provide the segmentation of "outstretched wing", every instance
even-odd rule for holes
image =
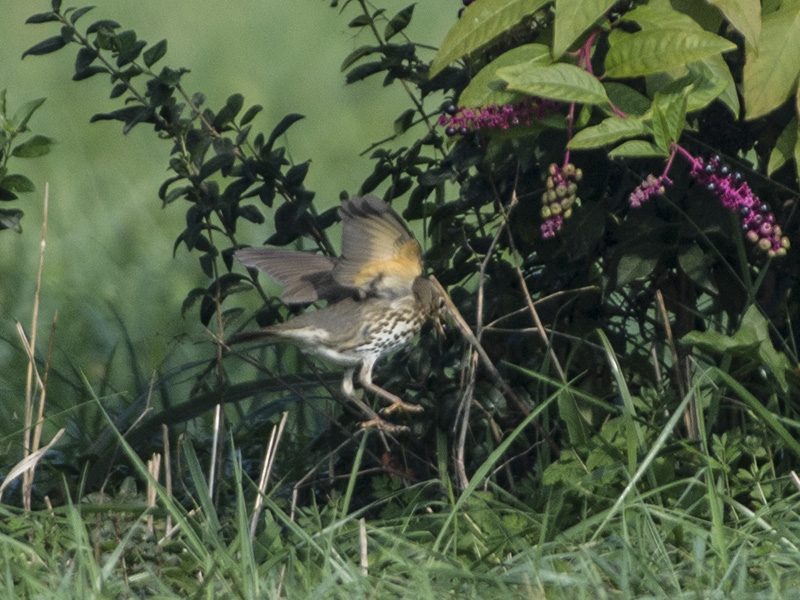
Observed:
[[[319,300],[335,300],[353,293],[353,290],[344,290],[342,286],[333,279],[332,270],[335,264],[334,259],[317,254],[262,247],[249,247],[237,251],[234,255],[239,262],[248,267],[254,267],[265,273],[283,287],[282,300],[288,304],[310,303]]]
[[[383,201],[372,194],[364,197],[353,197],[343,203],[338,212],[343,221],[342,243],[342,254],[333,268],[332,275],[335,281],[344,287],[355,287],[365,294],[383,297],[396,297],[411,293],[413,281],[422,274],[422,258],[419,244],[402,218]]]

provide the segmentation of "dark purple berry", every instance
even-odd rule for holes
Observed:
[[[459,134],[463,136],[468,134],[469,132],[468,128],[463,126],[459,128]]]
[[[736,183],[740,183],[744,178],[742,174],[742,173],[737,171],[733,173],[733,178]]]
[[[456,133],[456,132],[455,128],[451,127],[447,127],[445,131],[446,135],[450,137],[454,136]]]
[[[720,155],[716,154],[715,154],[711,157],[710,161],[718,165],[721,161],[722,160]]]
[[[710,174],[714,173],[715,172],[715,168],[713,164],[711,163],[706,163],[703,169],[705,173]]]
[[[752,212],[749,206],[742,206],[739,210],[740,215],[743,217],[748,217],[751,213]]]
[[[721,165],[719,169],[719,171],[720,175],[725,176],[729,175],[730,171],[730,168],[726,165]]]
[[[458,110],[457,106],[453,104],[449,104],[445,107],[445,111],[447,114],[452,116],[456,114]]]
[[[716,183],[712,182],[707,184],[706,189],[711,192],[712,192],[716,191],[717,187]]]
[[[763,203],[759,206],[759,211],[764,214],[768,213],[769,211],[769,207],[767,204]]]

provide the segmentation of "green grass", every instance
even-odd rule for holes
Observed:
[[[70,82],[73,54],[18,60],[24,50],[47,35],[40,26],[21,26],[27,15],[48,8],[17,3],[2,9],[0,54],[12,106],[42,95],[49,98],[31,126],[60,141],[53,155],[19,166],[40,188],[49,181],[51,207],[42,292],[34,293],[41,221],[39,192],[16,203],[26,211],[23,234],[0,234],[0,449],[4,475],[21,456],[27,357],[20,351],[14,321],[30,324],[33,299],[41,302],[37,346],[43,356],[52,316],[59,313],[48,383],[42,444],[65,428],[63,439],[37,466],[33,511],[21,510],[19,481],[6,490],[0,508],[0,598],[275,598],[542,599],[669,598],[800,599],[800,490],[789,477],[800,451],[793,435],[799,425],[773,406],[750,394],[733,369],[698,372],[683,399],[665,381],[651,381],[649,367],[624,372],[607,337],[599,335],[590,368],[603,373],[619,403],[528,369],[518,369],[537,408],[526,420],[508,425],[499,393],[480,380],[475,398],[483,411],[470,422],[466,489],[460,490],[453,474],[453,397],[434,398],[414,435],[384,443],[345,421],[339,428],[331,399],[306,388],[278,395],[283,383],[260,371],[255,381],[237,379],[236,365],[225,364],[231,382],[223,427],[214,428],[216,389],[198,395],[206,412],[188,423],[180,413],[200,367],[192,361],[210,355],[208,334],[193,315],[180,320],[181,301],[192,287],[207,284],[194,256],[171,246],[185,219],[181,207],[160,208],[156,191],[165,174],[169,143],[158,146],[144,127],[123,138],[116,123],[86,124],[92,114],[112,108],[105,81]],[[234,90],[265,106],[257,126],[268,131],[288,111],[307,114],[284,141],[293,161],[313,160],[307,186],[317,191],[323,207],[334,202],[343,188],[353,192],[372,166],[357,153],[386,134],[408,102],[372,81],[345,87],[338,65],[359,44],[344,18],[319,0],[227,6],[210,0],[182,3],[104,1],[95,10],[96,17],[115,18],[150,41],[169,38],[169,64],[189,66],[188,89],[202,89],[216,107]],[[415,38],[437,43],[455,18],[458,3],[419,3],[413,25]],[[563,422],[571,445],[557,456],[528,438],[532,418]],[[171,407],[169,461],[151,412]],[[689,403],[699,408],[698,441],[683,435],[680,421]],[[266,363],[288,379],[296,366],[295,353],[279,351]],[[259,490],[266,444],[276,460],[267,486]],[[458,396],[459,367],[455,359],[441,373]],[[628,322],[633,343],[648,346],[655,331],[636,333]],[[155,478],[140,457],[159,455],[162,464]],[[268,228],[251,226],[246,242],[262,243]],[[287,409],[285,435],[269,439]],[[141,416],[147,426],[127,432]],[[704,422],[731,417],[724,425]],[[389,13],[406,4],[392,1]]]
[[[598,481],[596,472],[543,485],[533,474],[518,481],[513,494],[496,484],[494,472],[505,451],[501,445],[477,471],[466,490],[456,497],[446,491],[452,486],[446,473],[439,480],[411,483],[396,477],[370,475],[364,451],[377,435],[358,434],[351,442],[355,455],[344,485],[313,494],[310,501],[294,503],[290,482],[273,477],[265,491],[254,537],[249,534],[258,488],[243,466],[242,449],[226,443],[212,498],[202,462],[188,442],[182,446],[176,470],[183,477],[168,488],[156,481],[134,451],[123,441],[126,460],[134,469],[115,495],[91,495],[76,503],[30,513],[0,505],[0,587],[7,597],[44,598],[176,598],[199,597],[254,598],[412,598],[416,599],[565,598],[799,598],[800,592],[800,514],[797,489],[784,479],[750,478],[748,509],[741,501],[746,474],[732,472],[719,460],[730,441],[714,437],[714,457],[703,447],[684,476],[662,485],[635,484],[628,493],[620,492],[631,477],[620,466],[612,466],[620,484]],[[641,463],[645,470],[669,455],[671,449],[656,441],[652,447],[655,461]],[[150,485],[157,501],[147,508],[144,489]],[[288,448],[279,439],[274,450],[279,462]],[[766,460],[757,471],[767,473],[776,466]]]

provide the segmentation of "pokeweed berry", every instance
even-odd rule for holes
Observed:
[[[571,163],[567,163],[561,167],[553,162],[548,169],[548,176],[545,182],[545,191],[542,195],[542,203],[541,214],[543,221],[540,228],[541,235],[545,239],[552,238],[560,229],[565,219],[571,217],[573,205],[581,203],[577,193],[578,187],[577,183],[582,179],[582,171]]]

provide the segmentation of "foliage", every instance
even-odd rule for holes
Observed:
[[[391,15],[360,0],[341,3],[351,28],[371,39],[342,60],[346,82],[400,87],[410,106],[394,120],[394,135],[369,147],[373,170],[355,193],[377,192],[423,234],[427,265],[448,292],[476,339],[453,332],[443,341],[427,335],[380,371],[381,384],[423,405],[428,418],[407,421],[412,435],[387,440],[357,432],[349,413],[330,407],[332,381],[289,347],[256,348],[255,354],[229,353],[222,342],[231,330],[283,319],[288,311],[266,294],[254,272],[243,273],[233,262],[241,224],[273,222],[267,243],[336,254],[328,234],[338,218],[335,209],[319,210],[313,193],[303,186],[310,162],[291,163],[277,141],[302,116],[290,113],[267,133],[252,131],[259,109],[234,92],[217,111],[183,87],[185,68],[166,67],[167,41],[150,45],[106,18],[78,28],[91,7],[63,9],[53,0],[52,10],[32,16],[29,23],[57,24],[62,30],[25,51],[26,56],[77,48],[74,80],[106,75],[123,107],[92,119],[121,121],[124,133],[144,123],[170,144],[170,176],[157,190],[164,205],[185,202],[186,225],[174,244],[196,254],[209,285],[189,291],[183,311],[199,302],[199,320],[214,331],[207,363],[181,366],[178,374],[195,378],[191,396],[138,422],[125,439],[140,453],[161,449],[162,423],[174,438],[185,421],[224,403],[239,454],[223,465],[216,498],[223,514],[218,518],[198,464],[217,459],[183,452],[185,495],[177,501],[160,492],[160,502],[182,523],[196,573],[218,562],[220,591],[236,578],[232,556],[279,588],[287,571],[302,596],[345,581],[351,595],[404,595],[410,578],[429,596],[484,597],[517,593],[568,595],[572,573],[599,583],[579,588],[585,596],[608,585],[634,594],[678,596],[708,587],[722,594],[795,591],[785,575],[797,567],[797,501],[788,479],[800,453],[798,438],[797,303],[798,92],[797,3],[576,0],[476,0],[467,4],[435,54],[408,38],[415,5]],[[284,412],[287,426],[276,468],[282,483],[266,498],[268,515],[261,523],[262,548],[247,546],[244,510],[262,457],[257,440],[266,440]],[[116,456],[116,429],[106,427],[86,465],[89,490],[99,487]],[[373,579],[358,588],[356,517],[374,520],[377,543],[367,549]],[[119,410],[115,425],[126,432],[140,410]],[[255,291],[266,307],[249,315],[247,294]],[[195,503],[208,522],[186,520]],[[199,448],[212,434],[191,429]],[[145,478],[134,452],[126,451],[128,459]],[[118,467],[113,486],[133,469]],[[75,536],[85,535],[70,511]]]
[[[19,136],[30,132],[28,124],[35,111],[44,103],[45,98],[38,98],[25,103],[11,115],[7,110],[6,91],[4,88],[0,93],[0,161],[0,201],[6,202],[18,199],[18,194],[35,191],[34,183],[24,175],[7,171],[10,157],[23,158],[35,158],[49,153],[54,140],[45,136],[37,134],[27,138],[24,142],[16,142]],[[21,233],[20,221],[24,213],[18,209],[0,209],[0,231],[11,229]]]

